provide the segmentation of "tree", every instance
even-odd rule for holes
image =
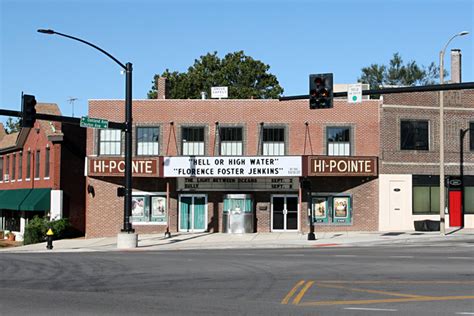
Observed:
[[[5,125],[5,130],[7,134],[9,134],[17,132],[20,130],[20,118],[12,119],[12,117],[9,117],[6,122]]]
[[[395,53],[390,61],[388,66],[384,65],[373,64],[367,67],[362,68],[362,76],[358,78],[358,82],[366,83],[370,84],[370,89],[379,89],[388,86],[410,86],[435,84],[439,76],[439,69],[433,61],[428,67],[418,65],[414,60],[404,64],[403,60],[399,53]],[[449,74],[445,69],[445,76]]]
[[[270,66],[249,56],[246,56],[242,50],[234,53],[229,53],[222,60],[217,56],[217,52],[209,53],[195,60],[194,64],[184,73],[180,73],[176,71],[170,72],[168,69],[160,76],[168,79],[169,89],[169,98],[174,99],[196,99],[201,98],[201,92],[205,92],[209,94],[212,86],[227,86],[230,99],[246,99],[250,98],[261,99],[277,98],[283,93],[283,89],[280,85],[275,75],[268,73]],[[152,88],[148,93],[148,98],[152,99],[157,97],[156,84],[159,75],[155,75]]]

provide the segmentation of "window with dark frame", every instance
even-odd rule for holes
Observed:
[[[430,214],[439,215],[439,192],[440,194],[439,186],[431,185],[426,185],[422,186],[413,186],[413,215],[422,214]]]
[[[350,127],[327,127],[327,154],[330,156],[351,156],[350,135]]]
[[[35,179],[39,179],[40,177],[40,151],[38,150],[36,151],[35,160]]]
[[[183,127],[181,135],[182,145],[182,155],[188,155],[192,156],[197,155],[204,155],[205,151],[204,131],[204,127]]]
[[[285,155],[285,127],[263,127],[262,144],[262,155]]]
[[[243,131],[242,127],[219,127],[220,145],[220,155],[224,156],[229,155],[242,155],[243,151]]]
[[[11,179],[12,181],[16,180],[16,156],[17,158],[16,154],[13,154],[12,157],[12,162]]]
[[[23,159],[23,155],[20,151],[18,159],[18,180],[21,181],[22,179],[22,175]]]
[[[101,129],[99,133],[99,155],[105,155],[116,156],[121,155],[121,130],[105,129]]]
[[[4,177],[4,157],[2,157],[4,156],[0,157],[0,181],[3,181]]]
[[[10,157],[11,156],[7,155],[5,161],[5,172],[4,170],[5,175],[4,179],[5,181],[9,181],[10,179]]]
[[[50,176],[50,149],[48,146],[45,151],[45,167],[44,176],[45,178],[49,178]]]
[[[400,123],[400,138],[401,150],[429,150],[429,145],[428,120],[402,120]]]
[[[470,151],[474,151],[474,122],[470,122],[469,128],[470,128],[469,132],[470,144]]]
[[[144,156],[159,155],[159,127],[136,127],[136,156]]]
[[[27,154],[27,159],[26,174],[25,179],[29,180],[31,177],[31,151],[28,151]]]

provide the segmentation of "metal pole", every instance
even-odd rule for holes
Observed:
[[[85,44],[103,53],[115,62],[126,71],[126,76],[125,111],[125,122],[123,125],[125,132],[125,168],[124,172],[125,182],[124,210],[123,227],[122,232],[131,233],[135,233],[130,222],[132,199],[132,69],[132,64],[130,63],[123,64],[117,59],[109,53],[96,45],[82,39],[55,31],[50,29],[39,29],[38,32],[45,34],[62,36]]]
[[[461,220],[461,227],[464,227],[464,182],[463,161],[464,140],[464,138],[465,134],[471,129],[469,128],[464,130],[460,128],[460,170],[461,190]]]
[[[440,225],[440,234],[445,236],[445,195],[444,172],[444,92],[440,90],[440,120],[439,125],[440,158],[439,173],[440,195],[439,199]],[[445,48],[440,53],[440,83],[443,84],[444,82],[444,54]]]
[[[126,124],[125,133],[125,186],[124,209],[124,224],[122,232],[135,233],[130,222],[132,199],[132,73],[133,69],[131,63],[126,63],[126,83],[125,106],[125,126]]]

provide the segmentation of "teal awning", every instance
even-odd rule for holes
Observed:
[[[5,209],[21,211],[45,211],[50,210],[50,196],[51,188],[39,188],[37,189],[27,189],[5,190],[0,191],[0,209]]]

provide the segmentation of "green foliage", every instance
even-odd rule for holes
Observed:
[[[230,99],[246,99],[250,98],[261,99],[277,98],[283,93],[283,89],[279,84],[275,75],[268,73],[270,66],[249,56],[246,56],[242,50],[234,53],[229,53],[222,60],[217,56],[217,52],[207,54],[195,60],[194,65],[188,68],[188,72],[180,73],[176,71],[171,72],[167,69],[161,76],[166,78],[168,79],[169,87],[169,99],[197,99],[201,98],[201,92],[206,92],[210,95],[211,86],[227,86]],[[148,93],[148,98],[152,99],[157,97],[156,85],[156,81],[160,76],[155,75],[152,88]]]
[[[370,84],[370,89],[380,89],[385,86],[410,86],[435,84],[439,76],[439,68],[433,62],[427,67],[418,65],[415,61],[411,61],[405,64],[399,53],[395,53],[390,61],[388,66],[384,65],[373,64],[367,67],[362,68],[362,76],[358,78],[358,82],[366,83]],[[445,76],[449,74],[445,69]]]
[[[7,134],[12,134],[10,133],[18,132],[20,129],[20,119],[18,118],[14,119],[11,117],[9,117],[6,122],[5,126],[5,130]]]
[[[33,219],[29,220],[25,228],[24,241],[24,245],[44,242],[45,240],[46,233],[50,227],[54,234],[53,239],[61,239],[68,236],[71,228],[68,219],[61,219],[50,222],[47,218],[41,218],[36,215]]]

